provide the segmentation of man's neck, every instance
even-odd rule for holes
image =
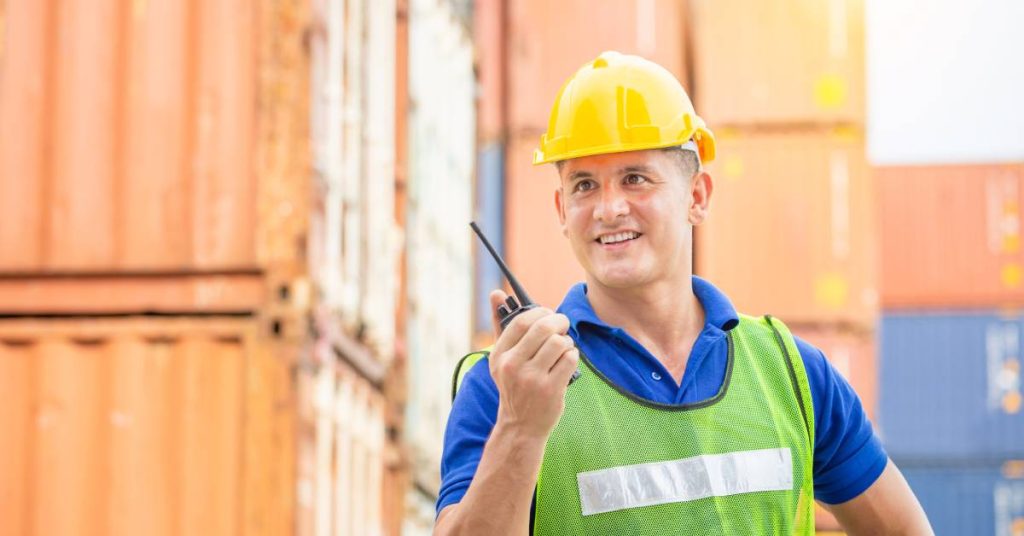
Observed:
[[[693,292],[691,274],[687,273],[677,278],[638,288],[623,289],[606,287],[595,281],[588,281],[588,298],[596,314],[604,323],[623,328],[646,347],[671,370],[677,368],[681,371],[689,355],[693,342],[703,328],[705,317],[703,308]]]

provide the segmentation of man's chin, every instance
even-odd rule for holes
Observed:
[[[621,289],[628,289],[638,287],[646,283],[647,279],[634,271],[626,272],[606,272],[599,275],[596,278],[602,285],[608,288]]]

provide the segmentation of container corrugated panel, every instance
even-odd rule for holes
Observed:
[[[1024,218],[1024,164],[993,164],[972,166],[877,167],[873,170],[878,187],[881,218],[881,303],[887,308],[944,307],[980,307],[991,308],[1024,304],[1024,252],[1021,235]]]
[[[918,466],[911,462],[897,460],[901,471],[924,509],[936,535],[978,535],[1015,536],[1024,532],[1024,483],[1019,474],[1007,473],[1006,467],[1017,462],[987,466]]]
[[[496,141],[481,147],[477,154],[476,206],[476,221],[499,255],[505,256],[505,191],[504,145]],[[493,289],[504,288],[503,274],[494,259],[480,242],[475,242],[476,267],[475,290],[475,332],[492,331],[492,312],[489,302],[489,294]]]
[[[541,0],[509,2],[508,81],[509,125],[516,134],[545,128],[557,93],[568,78],[587,62],[594,60],[601,51],[612,50],[644,56],[664,66],[685,82],[685,3],[672,0],[639,0],[627,2],[604,2],[598,10],[588,0],[564,0],[556,2]]]
[[[870,104],[867,113],[869,152],[872,163],[882,165],[931,165],[1024,161],[1024,108],[1020,104],[1020,95],[1024,94],[1024,65],[1007,51],[1024,49],[1024,36],[1016,22],[1024,19],[1024,4],[1013,0],[987,1],[983,10],[975,5],[955,0],[937,0],[924,12],[914,0],[868,1],[866,50],[867,54],[867,91]],[[955,143],[950,143],[950,124],[959,132],[977,134],[957,137]],[[984,91],[974,82],[980,79],[986,80]],[[943,110],[956,108],[956,119]]]
[[[313,164],[319,179],[319,192],[312,219],[310,261],[325,303],[340,313],[339,317],[352,333],[356,332],[384,358],[390,356],[394,343],[394,306],[397,289],[397,257],[400,234],[395,225],[395,117],[394,113],[395,71],[388,69],[370,69],[365,66],[393,64],[395,57],[395,19],[393,2],[356,2],[322,1],[313,5],[318,29],[312,36],[312,130]],[[365,169],[373,169],[373,175],[366,176]]]
[[[291,486],[269,467],[287,465],[261,445],[288,439],[289,434],[273,437],[260,435],[260,430],[272,427],[273,411],[247,403],[264,399],[271,408],[283,402],[265,395],[276,380],[252,367],[262,367],[251,321],[232,319],[112,319],[69,321],[6,320],[0,324],[0,391],[6,393],[0,423],[4,438],[0,445],[0,533],[25,535],[116,534],[266,534],[283,526],[273,497],[288,495],[288,489],[267,490],[267,483]],[[247,415],[260,424],[246,427]]]
[[[872,332],[857,332],[848,330],[838,326],[816,325],[811,326],[789,325],[793,333],[819,349],[839,373],[847,380],[857,393],[869,417],[873,418],[876,414],[877,404],[878,376],[876,353],[876,340]]]
[[[791,323],[840,323],[870,328],[877,318],[877,245],[873,184],[864,159],[862,136],[849,129],[817,129],[802,131],[722,131],[719,136],[718,157],[708,168],[715,179],[709,219],[696,230],[695,258],[697,271],[723,289],[739,310],[749,314],[769,313]]]
[[[879,419],[884,443],[891,456],[921,460],[998,459],[1024,457],[1024,410],[1022,404],[1021,357],[1024,353],[1024,318],[1017,314],[1007,316],[994,312],[988,314],[943,313],[913,314],[885,314],[881,326],[880,363],[880,402]]]
[[[410,98],[408,204],[406,228],[408,298],[407,337],[409,376],[406,429],[412,448],[414,478],[420,486],[437,487],[442,434],[450,405],[450,379],[455,362],[470,350],[473,321],[473,234],[468,225],[473,216],[474,196],[475,124],[473,52],[470,36],[448,2],[414,0],[409,3],[409,94]]]
[[[366,68],[366,89],[365,97],[366,119],[363,126],[363,147],[366,169],[373,170],[372,174],[358,173],[365,178],[366,192],[363,203],[366,207],[366,224],[362,239],[366,254],[364,265],[366,284],[360,288],[360,316],[366,320],[365,340],[388,360],[394,349],[395,327],[395,309],[398,281],[398,256],[401,239],[401,229],[397,227],[395,216],[395,75],[393,68]],[[366,61],[369,66],[392,66],[395,61],[395,0],[367,2]]]
[[[862,124],[864,119],[864,0],[792,0],[750,3],[743,0],[698,0],[690,3],[695,54],[694,76],[697,111],[714,130],[715,126],[773,123],[837,123]]]
[[[39,272],[239,269],[255,266],[255,199],[252,161],[255,118],[254,7],[223,0],[190,4],[176,1],[76,0],[58,3],[19,1],[8,3],[0,73],[0,272]]]
[[[384,521],[382,513],[385,436],[383,395],[352,369],[331,359],[313,369],[303,370],[299,381],[304,402],[302,449],[299,480],[301,513],[297,533],[318,535],[382,534]],[[332,357],[329,351],[324,357]]]
[[[554,165],[533,166],[530,159],[537,144],[535,136],[516,136],[509,142],[506,167],[508,171],[506,191],[507,228],[506,237],[507,259],[511,269],[535,302],[555,310],[572,284],[584,280],[585,274],[578,262],[567,239],[562,233],[554,203],[554,193],[561,183]]]

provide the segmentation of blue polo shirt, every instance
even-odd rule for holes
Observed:
[[[657,359],[623,329],[603,323],[594,312],[586,295],[586,284],[580,283],[571,288],[558,310],[570,319],[570,335],[594,366],[614,382],[639,397],[665,404],[692,404],[712,397],[719,391],[725,376],[728,354],[727,332],[738,324],[738,314],[728,298],[708,281],[693,276],[693,291],[704,308],[706,324],[694,343],[680,386]],[[816,498],[825,503],[838,504],[858,496],[876,480],[887,464],[887,456],[875,434],[858,397],[849,384],[832,366],[820,350],[797,337],[796,343],[807,373],[815,418],[814,481]],[[436,509],[438,514],[445,507],[460,501],[469,487],[496,419],[499,395],[485,359],[477,363],[466,375],[453,403],[446,429],[441,464],[441,485]]]

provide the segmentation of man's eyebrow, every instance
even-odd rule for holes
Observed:
[[[619,174],[632,173],[654,173],[654,169],[648,166],[641,164],[632,164],[619,169]]]
[[[568,180],[571,182],[581,179],[594,177],[591,172],[583,170],[577,170],[569,173]]]

